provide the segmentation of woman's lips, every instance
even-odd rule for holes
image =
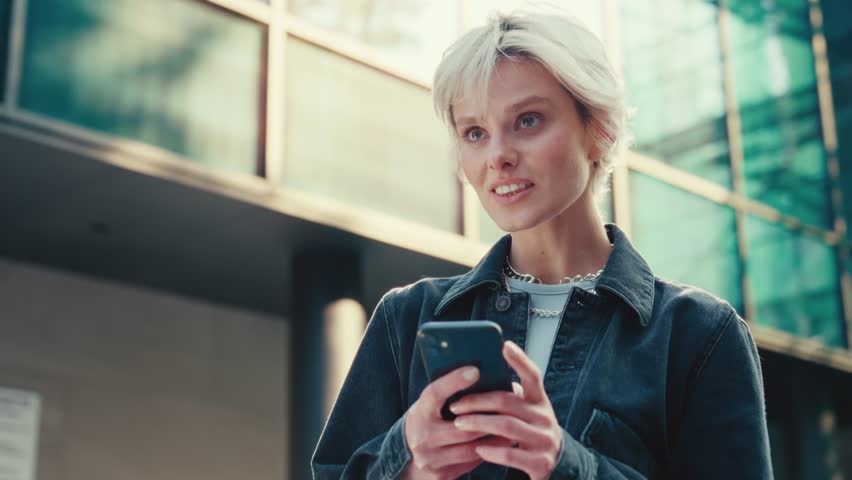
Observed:
[[[507,205],[514,204],[528,196],[535,185],[530,185],[523,188],[507,194],[501,195],[492,190],[492,194],[500,204]]]

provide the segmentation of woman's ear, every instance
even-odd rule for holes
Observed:
[[[585,146],[588,157],[593,166],[598,166],[604,155],[606,150],[614,143],[614,138],[602,128],[599,122],[592,118],[586,130],[585,141]]]

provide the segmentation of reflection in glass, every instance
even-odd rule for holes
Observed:
[[[5,94],[8,58],[8,43],[12,0],[0,0],[0,102],[5,101]]]
[[[377,52],[391,64],[424,79],[430,79],[444,49],[455,39],[459,32],[459,8],[456,1],[402,0],[373,0],[369,1],[333,0],[287,0],[289,12],[313,24],[356,39]]]
[[[776,0],[759,2],[752,0],[731,0],[730,7],[731,62],[734,88],[742,123],[745,186],[747,195],[814,225],[831,228],[831,218],[826,171],[826,160],[822,138],[811,37],[808,3],[795,0]]]
[[[744,310],[741,288],[741,274],[737,241],[735,214],[731,208],[714,202],[635,171],[630,171],[630,181],[632,232],[632,240],[655,274],[664,278],[699,287],[728,301],[742,314]]]
[[[449,134],[432,110],[430,92],[333,53],[291,38],[287,43],[286,116],[284,181],[287,186],[325,195],[334,199],[384,212],[453,232],[457,230],[457,206],[460,202],[454,167],[450,158]]]
[[[757,217],[747,216],[746,229],[748,245],[748,283],[757,313],[757,323],[783,330],[798,336],[818,339],[827,345],[840,347],[844,345],[835,251],[820,240],[798,232],[790,231],[782,225],[768,222]]]
[[[258,160],[259,119],[262,115],[260,100],[263,30],[259,25],[198,2],[179,0],[154,0],[142,2],[131,0],[29,0],[27,10],[26,37],[19,105],[23,109],[103,132],[163,147],[202,163],[231,171],[254,174]]]
[[[632,0],[619,3],[618,20],[623,51],[625,85],[628,95],[628,104],[636,109],[631,124],[635,139],[635,150],[701,177],[731,188],[731,181],[721,52],[718,28],[718,9],[712,2],[673,0]]]
[[[821,0],[820,4],[823,10],[824,30],[827,43],[827,51],[830,68],[831,82],[838,141],[838,149],[837,153],[840,163],[840,178],[839,185],[843,194],[843,212],[847,226],[847,240],[852,243],[852,20],[852,3],[847,0]],[[847,268],[852,269],[852,261]]]

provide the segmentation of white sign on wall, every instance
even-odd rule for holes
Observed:
[[[35,480],[35,467],[37,455],[37,439],[40,415],[41,400],[37,393],[4,387],[0,387],[0,480]]]

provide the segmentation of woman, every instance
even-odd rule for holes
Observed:
[[[729,304],[698,289],[657,278],[616,225],[603,225],[595,201],[604,190],[620,145],[625,142],[623,98],[600,41],[580,25],[563,17],[540,14],[501,16],[461,37],[447,52],[434,78],[434,103],[456,137],[460,166],[493,221],[510,234],[501,239],[472,271],[458,277],[426,279],[388,293],[378,305],[311,461],[315,478],[451,479],[470,474],[470,478],[595,479],[769,479],[771,472],[760,367],[756,348],[745,323]],[[429,384],[414,345],[417,326],[427,321],[485,319],[499,323],[507,339],[502,353],[517,375],[514,391],[471,394],[452,404],[456,421],[443,421],[439,411],[447,397],[477,381],[476,368],[461,368]]]

